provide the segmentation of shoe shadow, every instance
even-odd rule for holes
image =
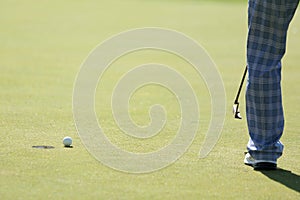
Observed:
[[[300,193],[300,176],[291,172],[291,171],[286,170],[279,168],[277,170],[267,171],[261,171],[262,174],[275,181],[282,184],[291,189],[299,193]]]

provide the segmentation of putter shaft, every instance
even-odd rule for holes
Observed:
[[[242,118],[239,111],[239,98],[243,85],[247,72],[248,68],[247,65],[244,71],[242,79],[237,93],[236,97],[234,101],[233,111],[234,115],[234,118],[238,119],[242,119]]]

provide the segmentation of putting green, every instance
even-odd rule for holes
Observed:
[[[275,172],[257,172],[242,164],[248,136],[245,120],[239,121],[234,120],[231,114],[232,104],[245,66],[245,42],[247,30],[247,5],[245,1],[152,1],[148,0],[76,1],[34,1],[2,1],[0,9],[0,142],[0,199],[186,199],[300,199],[300,177],[299,130],[300,98],[297,94],[300,82],[299,77],[300,18],[297,14],[290,28],[287,54],[284,60],[283,79],[283,86],[286,127],[282,140],[285,145],[284,155],[279,161],[279,167],[283,169]],[[127,30],[142,27],[157,27],[173,29],[186,34],[203,46],[217,65],[224,82],[227,99],[227,113],[221,137],[215,147],[205,159],[199,159],[198,154],[207,131],[210,118],[210,98],[204,82],[187,63],[175,56],[165,52],[149,51],[133,53],[117,61],[107,72],[97,89],[95,105],[99,122],[103,124],[104,130],[110,140],[121,148],[137,153],[154,151],[165,146],[174,136],[180,121],[180,112],[175,96],[161,87],[149,86],[137,91],[130,101],[132,118],[138,125],[147,125],[149,121],[148,109],[152,104],[158,103],[166,106],[168,121],[162,132],[153,138],[145,140],[134,139],[123,134],[116,125],[112,116],[109,98],[112,90],[119,77],[138,64],[153,62],[168,64],[185,76],[196,91],[200,112],[200,126],[196,137],[189,149],[177,162],[157,172],[139,175],[126,173],[113,170],[99,162],[86,151],[78,136],[72,114],[72,96],[74,83],[81,64],[92,50],[101,42],[114,35]],[[73,148],[63,148],[62,139],[67,135],[73,137]],[[54,146],[54,149],[31,148],[40,145]],[[244,98],[241,98],[241,113],[245,117]]]

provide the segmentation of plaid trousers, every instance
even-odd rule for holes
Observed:
[[[256,160],[275,161],[282,155],[283,149],[283,145],[280,141],[284,127],[284,119],[282,102],[281,83],[281,61],[285,53],[287,33],[290,22],[292,19],[298,6],[299,0],[249,0],[248,13],[248,27],[247,52],[248,76],[246,95],[246,109],[248,129],[250,137],[247,147],[248,151]]]

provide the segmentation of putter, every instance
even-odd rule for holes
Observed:
[[[243,75],[238,91],[237,95],[234,101],[233,110],[234,118],[237,119],[242,119],[241,114],[240,116],[239,105],[239,101],[238,101],[243,85],[247,72],[247,67],[248,69],[247,65],[244,71]]]

